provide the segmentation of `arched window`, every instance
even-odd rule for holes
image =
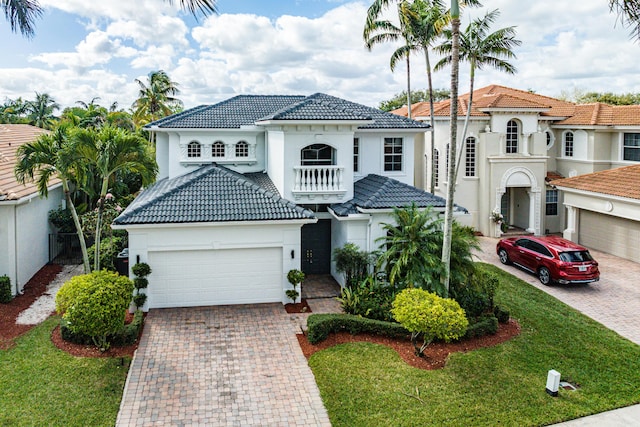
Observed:
[[[434,149],[433,154],[433,172],[434,186],[437,187],[439,186],[439,151],[436,149]]]
[[[235,149],[235,157],[248,157],[249,155],[248,147],[248,143],[244,141],[240,141],[236,144]]]
[[[187,149],[187,157],[190,158],[197,158],[201,157],[201,144],[196,141],[192,141],[188,144]]]
[[[514,120],[509,120],[507,124],[506,135],[506,154],[513,154],[518,152],[518,148],[519,130],[518,123]]]
[[[305,147],[301,150],[301,165],[305,166],[322,165],[335,165],[335,149],[325,144],[313,144]]]
[[[470,177],[476,177],[476,140],[473,136],[466,139],[465,160],[465,176]]]
[[[574,136],[573,132],[569,131],[564,134],[564,156],[567,157],[573,157],[574,155]]]
[[[225,157],[225,146],[223,142],[221,141],[217,141],[213,143],[212,148],[212,157],[217,158]]]

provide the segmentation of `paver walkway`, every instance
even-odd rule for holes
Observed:
[[[519,278],[546,292],[635,343],[640,344],[640,264],[604,253],[590,249],[591,254],[598,261],[601,277],[599,282],[577,285],[562,285],[544,286],[538,281],[537,277],[514,266],[505,266],[501,264],[496,254],[495,247],[499,239],[487,237],[480,237],[482,252],[477,255],[483,261],[500,267]]]
[[[295,334],[299,331],[297,317],[286,313],[282,304],[268,304],[151,310],[147,316],[144,334],[130,369],[116,426],[168,425],[249,426],[331,426],[312,373],[301,351]]]

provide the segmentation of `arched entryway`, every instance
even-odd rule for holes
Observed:
[[[497,190],[495,210],[500,211],[505,219],[506,223],[525,230],[536,235],[540,234],[541,227],[540,222],[541,190],[538,184],[536,177],[529,169],[522,167],[515,167],[506,171],[503,175],[500,185]]]

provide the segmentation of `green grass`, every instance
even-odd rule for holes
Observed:
[[[509,309],[512,316],[520,322],[522,330],[518,337],[495,347],[451,355],[446,368],[434,371],[425,371],[408,366],[393,350],[380,345],[364,343],[342,344],[314,354],[309,361],[333,426],[411,426],[418,425],[449,426],[531,426],[551,424],[640,402],[640,346],[634,344],[532,286],[492,266],[482,265],[499,276],[500,286],[496,298],[497,303]],[[561,390],[557,398],[549,397],[545,391],[547,373],[551,368],[560,371],[562,378],[581,385],[578,391]]]
[[[59,317],[52,317],[16,340],[17,344],[14,348],[0,351],[0,426],[111,426],[115,424],[130,359],[125,359],[125,366],[120,366],[121,358],[80,358],[71,356],[55,347],[50,341],[51,330],[59,323]]]

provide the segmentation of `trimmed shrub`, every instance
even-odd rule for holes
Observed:
[[[0,276],[0,303],[9,303],[13,298],[13,294],[12,292],[10,278],[5,275]]]
[[[108,342],[116,346],[124,346],[134,344],[138,338],[142,329],[144,322],[144,313],[139,310],[134,313],[134,318],[132,322],[123,326],[116,334],[110,335],[107,338]],[[62,338],[67,341],[77,344],[86,345],[91,345],[94,343],[92,337],[86,335],[73,333],[68,327],[66,322],[62,321],[60,330]]]
[[[397,295],[393,303],[392,313],[395,319],[411,333],[411,339],[418,356],[422,357],[427,346],[435,339],[441,339],[446,342],[460,338],[464,335],[469,324],[464,311],[454,299],[442,298],[435,294],[418,288],[410,288],[404,290]],[[423,338],[423,344],[419,347],[416,340],[421,334]]]
[[[150,266],[146,263],[136,263],[132,268],[132,273],[136,276],[133,280],[134,286],[136,290],[136,293],[133,297],[133,302],[136,306],[137,310],[144,305],[147,299],[147,295],[140,292],[142,289],[146,289],[148,286],[148,279],[145,277],[150,274],[152,270]]]
[[[450,289],[451,297],[456,300],[465,311],[468,319],[472,319],[481,316],[486,313],[492,313],[494,309],[494,304],[493,300],[499,283],[497,276],[492,273],[484,271],[480,269],[477,269],[468,279],[465,283],[452,283]]]
[[[86,275],[76,276],[61,287],[62,297],[56,297],[56,309],[62,314],[66,325],[73,333],[92,337],[93,343],[103,351],[109,348],[108,336],[115,334],[124,326],[125,312],[131,301],[133,289],[132,281],[113,272],[102,270]],[[72,289],[68,291],[64,290],[68,285]]]
[[[134,275],[141,278],[151,274],[152,271],[150,266],[146,263],[137,263],[132,267],[132,271]]]
[[[499,323],[508,323],[510,316],[510,312],[496,305],[493,312]]]
[[[148,287],[148,281],[149,280],[144,277],[135,277],[133,280],[134,286],[136,290],[144,289]]]
[[[490,314],[479,318],[477,322],[469,325],[465,334],[463,338],[471,338],[483,336],[488,335],[493,335],[497,333],[498,329],[498,319],[494,315]]]
[[[137,308],[142,307],[145,303],[147,299],[147,295],[146,294],[138,293],[133,297],[133,301]]]
[[[311,314],[307,320],[307,338],[311,344],[315,344],[324,340],[332,333],[346,331],[352,334],[367,333],[386,336],[394,338],[409,337],[409,332],[401,325],[397,323],[374,320],[347,314]]]
[[[341,306],[345,313],[365,317],[371,319],[392,322],[394,321],[391,311],[391,306],[396,294],[396,288],[388,283],[382,282],[371,276],[369,276],[357,286],[343,288],[341,295],[337,300],[341,302]]]

